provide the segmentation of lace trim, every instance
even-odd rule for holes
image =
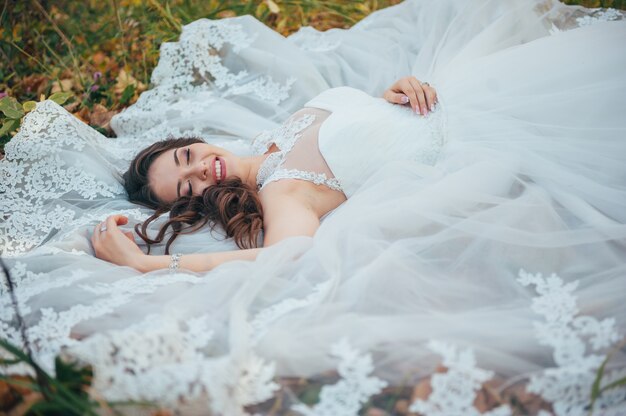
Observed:
[[[89,279],[93,272],[79,269],[62,279],[48,280],[46,273],[37,273],[27,270],[25,263],[16,262],[10,271],[16,282],[16,295],[19,300],[20,310],[27,320],[33,319],[35,314],[39,314],[36,323],[28,326],[27,333],[32,344],[36,346],[35,357],[43,368],[54,374],[54,358],[64,348],[79,345],[79,342],[71,337],[71,329],[81,322],[105,315],[130,302],[138,295],[150,294],[160,287],[175,283],[179,284],[182,282],[196,284],[202,281],[196,277],[179,273],[174,275],[161,276],[157,279],[141,279],[134,275],[108,283],[92,283]],[[77,304],[65,310],[54,310],[50,308],[32,310],[28,303],[33,297],[60,288],[71,286],[79,287],[89,294],[86,298],[91,299],[89,305]],[[0,327],[12,342],[21,345],[21,338],[11,324],[13,317],[13,308],[5,286],[3,286],[0,298]],[[10,366],[1,371],[14,372],[16,371]],[[69,255],[81,255],[80,251]]]
[[[584,8],[580,10],[576,8],[560,8],[561,15],[553,16],[549,19],[551,26],[549,30],[550,35],[555,35],[559,33],[579,27],[589,26],[603,22],[622,20],[626,17],[624,12],[611,8],[601,9],[603,8],[591,9]]]
[[[327,52],[335,50],[343,43],[337,37],[338,32],[333,32],[333,38],[329,37],[327,32],[320,32],[313,28],[308,26],[303,27],[297,32],[287,38],[293,42],[302,50],[316,52]]]
[[[261,188],[261,189],[269,183],[283,179],[298,179],[308,181],[318,185],[324,185],[336,191],[342,192],[342,188],[340,182],[337,178],[328,178],[325,173],[317,173],[305,171],[301,171],[296,169],[278,169],[265,180]]]
[[[119,136],[144,136],[147,129],[167,128],[167,117],[163,117],[181,98],[182,94],[203,92],[207,98],[249,94],[269,103],[277,105],[289,97],[289,91],[296,80],[293,76],[281,83],[268,76],[253,77],[246,69],[233,73],[223,61],[232,54],[237,55],[243,50],[251,46],[257,37],[256,33],[250,34],[236,21],[248,18],[239,18],[216,20],[200,19],[185,26],[178,42],[166,43],[161,46],[159,63],[153,72],[151,80],[153,88],[142,93],[136,104],[114,117],[111,124]],[[188,105],[181,109],[182,117],[188,116]]]
[[[296,170],[298,169],[279,169],[284,162],[286,156],[290,152],[294,145],[301,136],[301,131],[309,127],[314,121],[316,117],[312,114],[305,114],[289,120],[275,130],[265,131],[258,135],[253,144],[254,147],[257,152],[267,151],[273,142],[280,150],[271,154],[264,160],[259,169],[256,180],[259,190],[269,183],[275,181],[282,179],[300,179],[312,182],[318,185],[325,185],[332,189],[341,191],[341,187],[339,182],[336,178],[328,179],[325,174]]]
[[[280,126],[272,130],[262,132],[254,139],[253,146],[254,150],[259,153],[267,152],[273,143],[280,149],[280,152],[288,153],[296,142],[301,136],[299,133],[313,123],[316,117],[312,114],[304,114],[298,117],[291,118],[286,121]]]
[[[361,407],[371,396],[380,392],[388,383],[376,377],[370,376],[374,368],[371,354],[363,353],[351,346],[347,339],[344,338],[331,346],[331,355],[339,359],[338,372],[342,379],[335,384],[323,387],[320,394],[320,401],[312,408],[302,404],[295,405],[291,409],[307,416],[321,416],[358,415]]]
[[[433,374],[430,381],[432,391],[427,400],[416,399],[410,406],[409,411],[431,416],[441,416],[458,415],[477,416],[481,414],[474,406],[477,391],[481,388],[483,383],[492,378],[494,373],[477,367],[473,350],[469,349],[461,350],[450,344],[443,342],[431,340],[428,345],[430,349],[443,357],[442,363],[448,370],[444,373]],[[482,414],[491,416],[510,416],[512,412],[509,406],[504,405]]]
[[[624,19],[624,13],[613,8],[608,8],[604,10],[599,10],[591,14],[593,15],[587,15],[577,18],[576,21],[578,23],[579,27],[588,26],[602,22],[620,20]]]
[[[103,392],[108,400],[124,400],[129,397],[141,400],[149,400],[183,409],[185,405],[194,405],[206,409],[208,403],[215,414],[234,415],[247,415],[243,407],[270,399],[279,386],[273,380],[275,373],[275,363],[267,363],[252,352],[247,352],[244,356],[228,357],[212,357],[206,354],[214,335],[211,325],[211,314],[204,314],[183,324],[171,319],[165,319],[159,315],[150,315],[140,323],[126,329],[93,336],[70,350],[73,355],[93,364],[96,369],[93,386],[98,392]]]
[[[268,155],[261,165],[257,174],[257,186],[259,190],[265,182],[271,175],[280,165],[282,161],[284,156],[280,152],[276,152]]]
[[[545,279],[541,274],[534,275],[520,269],[518,281],[524,286],[534,286],[539,296],[533,299],[531,308],[535,312],[543,316],[545,321],[535,323],[535,334],[540,344],[554,348],[553,358],[557,367],[544,369],[540,374],[532,375],[526,390],[541,396],[553,404],[554,411],[557,416],[574,415],[583,415],[588,414],[589,394],[597,372],[604,358],[603,354],[586,354],[587,349],[597,351],[610,346],[620,338],[615,327],[615,319],[611,318],[600,321],[590,316],[576,316],[579,312],[573,292],[578,287],[578,281],[566,284],[555,273]],[[611,408],[615,396],[603,395],[598,401],[598,408]],[[616,379],[617,375],[610,372],[606,375],[611,379]],[[626,392],[622,388],[621,395],[622,400],[626,399]]]

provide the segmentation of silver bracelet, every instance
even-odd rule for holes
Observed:
[[[171,255],[171,261],[169,265],[169,269],[170,273],[174,273],[178,270],[179,266],[179,261],[182,256],[182,254],[180,253],[176,253]]]

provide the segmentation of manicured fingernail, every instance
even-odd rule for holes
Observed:
[[[401,97],[401,101],[404,105],[405,104],[409,102],[409,100],[408,96],[405,96]]]
[[[415,109],[415,113],[418,115],[421,115],[419,107],[416,107]]]

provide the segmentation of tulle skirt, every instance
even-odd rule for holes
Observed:
[[[585,408],[588,389],[604,354],[626,334],[626,226],[626,74],[626,24],[617,16],[547,1],[408,1],[375,13],[351,29],[319,33],[307,27],[286,40],[249,17],[229,19],[217,24],[201,20],[186,27],[179,43],[166,44],[153,78],[154,88],[112,122],[119,136],[114,143],[94,137],[82,155],[92,162],[85,171],[108,165],[114,182],[135,150],[169,134],[196,135],[239,152],[249,152],[249,140],[261,130],[273,127],[319,92],[332,86],[348,85],[378,96],[399,77],[412,74],[436,87],[444,116],[445,145],[436,165],[392,161],[364,181],[353,197],[325,218],[315,236],[292,238],[265,249],[254,262],[231,262],[204,274],[160,271],[141,275],[132,269],[110,265],[92,257],[88,239],[91,227],[107,214],[126,209],[136,223],[149,212],[126,203],[120,190],[93,200],[66,193],[46,201],[45,208],[61,202],[84,224],[45,238],[49,242],[11,260],[24,310],[40,360],[49,365],[61,348],[95,365],[95,387],[109,399],[148,399],[175,406],[194,400],[218,413],[235,414],[242,406],[267,399],[275,388],[271,377],[312,377],[334,369],[364,396],[378,392],[375,381],[398,385],[430,375],[442,362],[449,369],[462,368],[469,383],[479,367],[508,382],[529,379],[546,391],[545,400]],[[178,239],[171,251],[185,253],[232,249],[234,243],[207,229]],[[2,294],[2,331],[11,339],[18,340],[5,290]],[[624,368],[624,357],[616,354],[608,368]],[[42,108],[30,116],[31,123],[46,115]],[[565,391],[572,385],[581,390],[572,395]]]

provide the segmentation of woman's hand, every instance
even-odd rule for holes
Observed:
[[[392,103],[404,105],[408,103],[416,114],[427,115],[433,108],[437,101],[437,94],[435,89],[426,83],[421,82],[412,76],[402,78],[397,81],[388,89],[383,93],[383,98]]]
[[[96,257],[123,266],[136,267],[146,255],[141,250],[134,241],[133,232],[124,232],[117,226],[128,224],[128,218],[122,215],[111,215],[104,222],[97,225],[94,229],[91,240],[95,253]]]

